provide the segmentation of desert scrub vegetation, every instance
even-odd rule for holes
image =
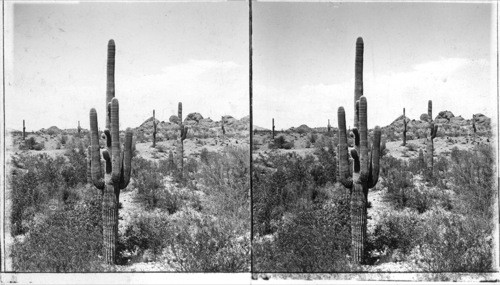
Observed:
[[[141,261],[155,261],[177,271],[202,272],[247,272],[250,268],[250,208],[249,185],[249,154],[245,148],[227,147],[221,154],[202,149],[199,160],[189,159],[184,167],[185,175],[175,178],[175,171],[172,175],[174,186],[164,182],[168,172],[168,161],[164,162],[163,172],[156,162],[138,158],[133,171],[137,181],[133,184],[137,191],[136,199],[146,206],[145,211],[134,215],[119,240],[120,263],[125,264]],[[156,201],[155,206],[149,201]],[[192,181],[186,184],[186,180]]]
[[[384,197],[396,210],[386,212],[376,225],[370,237],[369,244],[372,256],[402,261],[414,263],[421,270],[435,272],[480,272],[493,270],[493,217],[496,194],[494,187],[494,173],[493,148],[488,145],[477,145],[471,150],[463,150],[453,149],[449,158],[439,156],[431,180],[426,180],[423,162],[417,158],[408,162],[390,157],[383,163],[390,169],[381,174],[385,177],[387,191]]]
[[[323,149],[318,153],[319,159],[311,155],[304,157],[299,156],[294,153],[284,154],[270,154],[262,164],[255,165],[253,185],[253,234],[254,242],[253,255],[255,270],[259,272],[316,272],[340,270],[345,270],[350,267],[347,257],[350,241],[349,209],[344,196],[344,190],[336,184],[336,161],[330,158],[334,155],[333,150]],[[327,238],[334,235],[336,238]]]

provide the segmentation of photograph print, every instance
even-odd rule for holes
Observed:
[[[258,2],[253,5],[253,53],[252,224],[252,249],[253,273],[331,273],[410,272],[415,273],[496,272],[498,264],[498,204],[496,176],[497,155],[496,38],[496,3],[430,3]],[[365,277],[355,274],[350,276],[355,279]]]
[[[5,151],[6,170],[3,271],[16,273],[85,272],[250,272],[250,159],[248,2],[201,3],[163,2],[14,2],[5,2]]]

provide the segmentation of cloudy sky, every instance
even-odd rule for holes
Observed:
[[[238,1],[215,3],[163,3],[159,2],[139,3],[128,2],[114,3],[61,3],[15,4],[5,2],[6,72],[6,128],[22,129],[22,120],[25,119],[29,131],[56,125],[61,128],[76,128],[79,119],[83,128],[88,128],[89,108],[96,107],[101,126],[104,122],[104,115],[106,83],[106,56],[108,39],[114,39],[116,44],[116,96],[120,101],[120,128],[135,127],[151,116],[154,108],[158,119],[167,121],[171,114],[177,114],[177,103],[182,100],[185,114],[196,112],[216,120],[227,114],[240,118],[249,114],[248,84],[248,3]]]
[[[406,107],[406,115],[417,120],[427,109],[427,100],[433,100],[434,112],[448,110],[467,119],[474,113],[483,113],[491,117],[496,118],[496,94],[495,87],[496,49],[494,23],[496,6],[492,4],[423,3],[260,3],[253,4],[254,42],[254,98],[254,125],[269,128],[274,116],[276,128],[280,129],[303,124],[310,126],[326,126],[328,118],[336,127],[338,106],[346,107],[347,124],[352,126],[353,112],[355,44],[357,37],[362,36],[365,44],[364,59],[364,93],[368,101],[369,126],[389,124],[402,113],[402,108]]]

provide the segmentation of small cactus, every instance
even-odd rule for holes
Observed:
[[[272,118],[272,137],[273,141],[275,137],[275,131],[274,118]]]
[[[179,173],[181,180],[183,176],[183,168],[184,162],[183,164],[184,153],[184,149],[183,142],[186,138],[187,133],[188,131],[188,127],[183,125],[182,114],[182,104],[180,101],[178,104],[179,132],[179,136],[177,149],[178,155],[178,159]]]
[[[26,130],[25,125],[25,120],[23,120],[23,141],[25,141],[26,137],[25,128]]]
[[[157,126],[155,116],[155,110],[153,110],[153,143],[152,147],[154,148],[156,146],[156,142]]]
[[[473,113],[472,120],[473,136],[474,141],[476,140],[477,132],[477,130],[475,122],[475,116]]]
[[[78,121],[78,128],[77,126],[78,137],[80,137],[81,132],[80,121]]]
[[[328,119],[327,130],[327,131],[329,134],[331,130],[330,119]]]
[[[406,139],[407,127],[407,123],[405,113],[405,108],[403,108],[403,144],[401,145],[405,146],[406,144]]]
[[[222,117],[221,122],[221,127],[223,135],[227,134],[226,133],[226,131],[224,125],[224,121]]]

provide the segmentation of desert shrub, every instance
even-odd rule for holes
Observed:
[[[409,151],[417,151],[418,147],[414,144],[412,143],[408,143],[406,146]]]
[[[86,154],[83,148],[74,149],[74,148],[66,150],[65,156],[68,158],[68,162],[63,166],[62,165],[62,170],[61,174],[65,182],[66,186],[73,187],[79,183],[84,184],[88,181],[86,175],[87,169]]]
[[[123,234],[119,238],[117,251],[121,257],[121,263],[125,263],[126,256],[139,257],[147,250],[151,252],[153,258],[155,259],[160,256],[164,248],[168,246],[168,237],[173,234],[170,231],[170,221],[167,214],[159,211],[154,211],[152,212],[146,212],[135,214],[125,229]]]
[[[420,264],[425,270],[436,272],[479,272],[492,270],[493,262],[493,239],[491,233],[492,222],[480,219],[468,217],[442,210],[429,211],[425,214],[419,229],[421,242],[416,252],[419,258]]]
[[[283,137],[285,136],[279,136],[275,138],[273,142],[269,144],[269,148],[274,149],[289,149],[293,148],[294,144],[294,142],[292,141],[285,141],[287,140]]]
[[[451,154],[450,178],[455,186],[454,190],[459,197],[459,201],[464,201],[458,205],[461,213],[478,216],[485,220],[491,220],[494,211],[493,206],[493,202],[496,198],[494,171],[494,156],[492,147],[488,145],[478,145],[471,151],[461,151],[454,149]]]
[[[384,176],[387,188],[387,192],[385,198],[395,205],[398,208],[403,208],[408,206],[411,195],[414,191],[411,172],[407,171],[404,162],[400,161],[399,166],[385,170],[388,174]]]
[[[293,214],[286,216],[280,224],[276,233],[273,237],[272,243],[268,237],[257,237],[254,246],[254,265],[257,272],[318,272],[345,271],[350,269],[349,261],[347,257],[350,249],[350,234],[349,209],[347,201],[340,197],[330,200],[326,203],[313,205]]]
[[[141,158],[135,158],[132,168],[134,180],[133,179],[134,186],[138,191],[136,199],[145,204],[149,209],[158,208],[162,208],[166,209],[171,213],[173,213],[179,209],[179,200],[177,196],[172,194],[170,189],[166,189],[163,179],[164,178],[157,163]]]
[[[16,241],[13,246],[12,255],[14,270],[26,272],[74,272],[97,271],[102,270],[99,256],[102,246],[102,237],[101,212],[99,198],[95,198],[72,205],[66,205],[61,209],[47,215],[43,221],[34,224],[26,235],[24,241]]]
[[[398,250],[404,254],[409,254],[413,247],[419,244],[418,235],[418,231],[419,219],[414,210],[406,209],[405,210],[385,213],[383,215],[375,227],[372,235],[369,235],[369,250],[373,251],[375,250],[382,253],[388,253],[388,251],[393,251]]]
[[[220,223],[217,218],[208,216],[201,215],[191,210],[192,211],[181,212],[176,218],[173,224],[172,232],[177,234],[171,235],[170,250],[176,261],[170,264],[180,271],[201,272],[248,272],[250,269],[250,236],[249,232],[237,234],[234,231],[231,224],[224,223]]]
[[[222,153],[208,152],[206,162],[205,160],[200,163],[196,179],[200,185],[200,189],[205,193],[204,198],[204,211],[210,214],[219,216],[221,220],[225,220],[241,233],[249,231],[250,223],[249,219],[250,215],[250,194],[249,189],[250,158],[247,149],[235,147],[226,147]]]
[[[24,224],[23,221],[31,220],[35,212],[35,207],[40,204],[41,194],[38,188],[38,178],[34,172],[27,171],[26,173],[20,172],[13,173],[11,180],[11,188],[12,210],[10,218],[10,222],[12,227],[11,235],[15,236],[24,233],[27,229]]]
[[[319,154],[319,159],[317,160],[311,155],[304,157],[299,156],[294,153],[290,153],[285,155],[271,155],[266,159],[265,163],[275,167],[276,171],[254,171],[252,199],[254,207],[253,212],[254,231],[262,236],[276,231],[276,226],[272,225],[281,218],[285,212],[293,212],[302,207],[304,203],[317,202],[320,193],[319,189],[329,183],[334,183],[335,179],[335,169],[336,165],[332,149]]]
[[[313,144],[317,141],[318,135],[315,133],[311,133],[309,136],[309,141],[312,145]]]

